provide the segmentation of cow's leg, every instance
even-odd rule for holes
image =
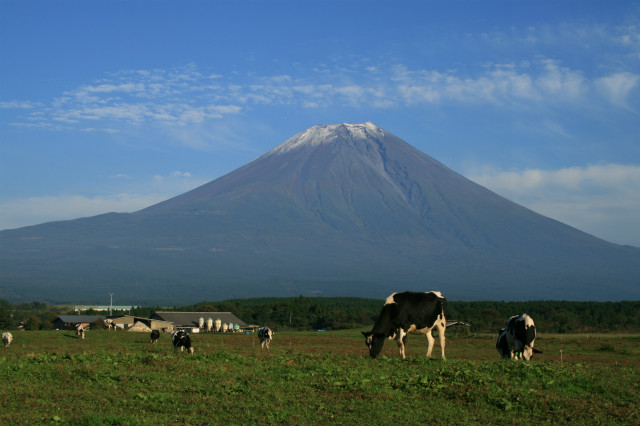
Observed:
[[[445,341],[446,321],[443,317],[442,320],[438,321],[437,325],[439,337],[439,341],[441,348],[441,356],[444,361],[446,359],[445,352]]]
[[[406,334],[403,329],[399,329],[397,335],[396,334],[396,339],[398,346],[400,355],[402,359],[406,359],[405,349],[406,335]]]
[[[432,354],[432,351],[434,344],[435,339],[433,338],[431,330],[433,329],[429,329],[425,334],[428,341],[428,346],[427,357],[430,358]]]

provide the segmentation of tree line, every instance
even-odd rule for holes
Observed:
[[[469,325],[464,329],[470,332],[495,332],[503,327],[510,316],[527,313],[534,319],[538,330],[542,332],[564,333],[615,332],[640,333],[640,301],[599,302],[545,301],[511,302],[479,301],[474,302],[448,301],[446,311],[447,319],[459,321]],[[126,312],[113,311],[113,315],[131,315],[148,318],[154,311],[231,312],[248,324],[265,325],[275,329],[310,330],[330,330],[372,327],[379,314],[384,301],[377,299],[351,298],[300,297],[240,299],[215,302],[206,302],[185,306],[163,307],[158,306],[136,307]],[[69,315],[80,314],[65,306],[48,305],[41,302],[12,304],[0,298],[0,330],[14,329],[20,326],[28,330],[51,329],[57,316],[62,314]],[[102,315],[106,313],[88,310],[80,313],[86,315]]]

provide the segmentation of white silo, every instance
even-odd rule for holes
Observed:
[[[209,317],[206,322],[206,329],[208,332],[212,331],[213,325],[213,319]]]
[[[217,332],[221,332],[222,322],[219,318],[215,320],[215,331]]]

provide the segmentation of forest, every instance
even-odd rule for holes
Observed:
[[[470,333],[494,332],[502,328],[510,316],[526,313],[534,318],[538,330],[542,332],[561,333],[615,332],[624,333],[640,333],[640,301],[600,302],[546,301],[507,302],[503,301],[478,301],[472,302],[448,301],[446,311],[447,319],[462,322],[469,325],[462,328],[463,332]],[[168,307],[155,306],[135,307],[129,312],[113,312],[114,316],[129,314],[147,318],[155,311],[174,311],[231,312],[249,324],[266,325],[276,330],[333,330],[370,327],[375,321],[383,304],[383,300],[358,298],[310,297],[238,299],[214,302],[203,302],[192,305]],[[0,298],[0,329],[4,330],[22,327],[29,330],[52,329],[54,320],[61,314],[69,315],[78,314],[69,306],[50,305],[40,302],[13,304]],[[88,315],[105,315],[88,309],[80,313]]]

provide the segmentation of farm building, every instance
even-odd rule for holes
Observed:
[[[171,312],[157,311],[152,314],[150,318],[160,320],[172,322],[175,329],[189,329],[193,332],[204,331],[222,332],[233,331],[243,331],[248,325],[232,313],[228,312]]]
[[[131,316],[122,316],[124,317],[112,318],[113,323],[117,329],[123,329],[130,331],[149,332],[153,330],[158,330],[168,332],[173,331],[173,326],[172,322],[155,319]]]
[[[86,315],[59,315],[53,323],[54,329],[59,330],[74,330],[76,325],[81,324],[85,329],[89,327],[97,321],[101,321],[105,318],[104,316]]]
[[[129,311],[136,307],[129,305],[120,306],[110,305],[74,305],[74,311],[79,312],[90,310],[97,311],[102,311],[125,310]]]

